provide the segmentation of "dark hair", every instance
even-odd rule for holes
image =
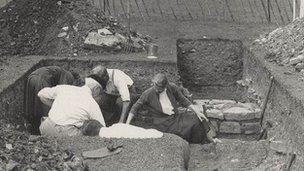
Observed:
[[[82,134],[86,136],[95,136],[99,135],[99,132],[102,127],[103,127],[101,123],[99,121],[95,120],[86,120],[81,128]]]
[[[110,78],[105,76],[103,77],[102,77],[96,74],[92,74],[88,76],[88,77],[93,79],[97,81],[102,87],[104,90],[106,87],[107,83],[109,79]]]

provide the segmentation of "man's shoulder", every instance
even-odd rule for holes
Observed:
[[[151,87],[149,88],[142,93],[142,95],[148,95],[152,93],[153,93],[154,89],[155,88]]]

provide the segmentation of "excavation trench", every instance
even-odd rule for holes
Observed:
[[[28,75],[37,68],[44,66],[55,65],[60,66],[68,70],[73,69],[79,72],[83,79],[93,67],[99,63],[109,68],[121,69],[133,78],[135,84],[141,92],[151,86],[151,78],[157,73],[162,72],[166,73],[170,81],[180,84],[189,89],[198,105],[206,101],[211,107],[206,111],[212,125],[216,128],[219,138],[230,138],[226,140],[221,145],[213,146],[208,145],[202,146],[191,145],[191,158],[189,145],[182,139],[174,135],[166,134],[163,138],[150,140],[112,139],[112,141],[124,144],[124,151],[118,155],[98,160],[88,160],[89,169],[93,170],[122,169],[183,169],[220,169],[225,166],[229,168],[254,168],[260,165],[267,157],[268,144],[264,141],[257,141],[261,128],[260,124],[261,114],[260,106],[264,98],[269,80],[269,71],[262,61],[244,47],[241,41],[221,39],[201,39],[197,40],[179,39],[177,43],[178,54],[177,63],[144,61],[128,61],[99,59],[44,59],[40,60],[34,65],[18,75],[14,81],[1,92],[0,110],[2,118],[6,118],[8,122],[21,125],[24,123],[23,114],[24,84]],[[82,151],[95,149],[106,145],[108,140],[100,138],[76,137],[57,140],[63,146],[69,146],[75,153],[80,155]],[[271,121],[273,116],[277,121],[278,116],[274,116],[268,111],[275,112],[273,105],[284,107],[286,103],[292,105],[293,96],[289,95],[280,82],[275,81],[275,90],[270,100],[271,110],[267,110],[265,118]],[[147,117],[143,115],[135,120],[140,125],[144,125]],[[279,125],[270,131],[270,136],[278,134],[277,130],[283,130]],[[236,155],[236,159],[241,161],[232,163],[226,159]],[[287,129],[284,133],[288,138],[291,129]],[[295,111],[299,112],[299,107],[294,107]],[[249,155],[239,155],[247,152]],[[298,133],[301,133],[301,129],[297,129]],[[281,121],[287,126],[286,121]]]

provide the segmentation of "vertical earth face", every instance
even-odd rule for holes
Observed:
[[[178,53],[177,58],[179,72],[182,81],[185,86],[229,86],[236,83],[234,82],[241,78],[243,69],[242,54],[242,42],[237,40],[215,39],[203,39],[193,40],[185,39],[181,39],[177,41],[177,49]]]

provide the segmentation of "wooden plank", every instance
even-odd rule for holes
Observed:
[[[159,0],[156,0],[158,8],[160,12],[162,18],[164,18],[163,12],[160,6],[160,4]]]
[[[289,3],[285,0],[284,0],[280,2],[284,5],[282,5],[284,9],[284,12],[286,16],[286,18],[288,22],[291,22],[291,19],[289,18],[291,18],[288,12],[288,4],[285,3]]]
[[[256,13],[259,17],[262,24],[263,22],[263,15],[261,13],[262,9],[263,11],[262,7],[259,7],[256,1],[257,0],[253,0],[254,8],[255,10],[256,8]]]
[[[201,12],[201,14],[203,17],[204,19],[206,17],[205,14],[203,7],[200,1],[201,0],[196,0],[196,1],[200,8]]]
[[[249,18],[249,15],[248,17],[247,12],[245,6],[243,2],[243,0],[240,0],[242,9],[243,9],[243,14],[244,12],[243,16],[246,22]]]
[[[262,6],[265,13],[265,17],[268,22],[270,22],[268,19],[268,12],[266,8],[266,6],[263,1],[264,0],[260,0]]]
[[[225,0],[226,5],[231,18],[234,23],[235,21],[235,20],[232,12],[229,4],[228,0]]]
[[[178,19],[177,15],[176,15],[174,10],[170,2],[170,0],[168,0],[168,3],[173,16],[174,16],[175,20],[179,20]]]
[[[249,8],[251,12],[252,16],[254,20],[252,21],[256,21],[257,18],[256,18],[253,8],[253,6],[250,0],[246,0],[248,1]]]
[[[141,11],[137,0],[134,0],[138,11],[143,21],[145,21],[145,19]]]
[[[278,0],[274,0],[278,10],[278,12],[282,21],[282,23],[285,23],[284,20],[281,10],[281,9],[277,1]]]
[[[183,3],[188,14],[191,20],[193,20],[194,19],[190,11],[186,0],[184,0]]]
[[[150,16],[147,6],[145,2],[145,0],[142,0],[143,5],[145,10],[148,17],[150,17]]]
[[[126,18],[128,18],[127,14],[128,15],[125,9],[125,3],[124,5],[123,0],[120,0],[121,7],[123,14],[124,18],[128,19]]]
[[[269,4],[270,8],[269,8],[272,14],[273,14],[273,18],[275,19],[275,22],[278,26],[279,24],[278,20],[275,14],[273,6],[270,0],[269,1],[270,3]]]

